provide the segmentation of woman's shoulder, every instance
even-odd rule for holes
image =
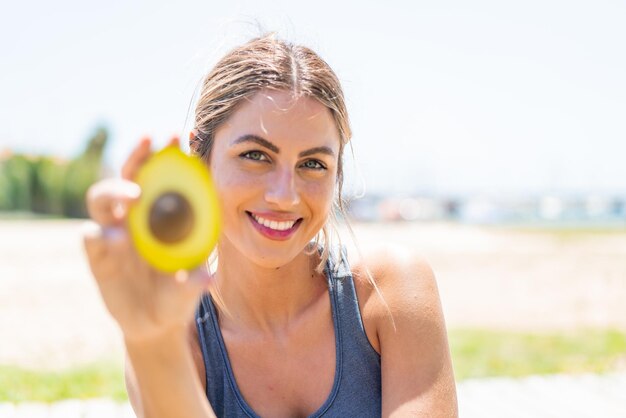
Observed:
[[[398,321],[416,325],[423,321],[431,320],[440,314],[441,306],[435,275],[429,263],[424,256],[408,248],[391,245],[384,245],[364,251],[360,256],[351,256],[349,260],[353,276],[363,320],[368,328],[376,330],[377,339],[379,339],[381,332],[390,328],[394,329]]]
[[[393,299],[408,290],[427,290],[436,284],[434,273],[429,263],[423,255],[406,247],[386,244],[367,249],[359,254],[351,251],[348,260],[357,286],[367,286],[373,289],[372,280],[381,291],[386,291]]]

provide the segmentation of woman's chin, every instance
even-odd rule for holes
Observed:
[[[279,252],[275,251],[269,251],[265,248],[261,253],[255,252],[253,257],[250,256],[251,261],[258,266],[267,269],[279,269],[287,265],[293,261],[301,252],[301,251],[292,254],[292,250],[287,253],[284,251]]]
[[[311,251],[313,247],[310,240],[292,239],[285,241],[276,241],[268,240],[264,237],[249,237],[245,239],[230,240],[228,237],[223,235],[219,245],[222,254],[235,257],[240,258],[241,262],[248,262],[265,269],[278,269],[287,265],[294,261],[298,256]],[[259,242],[260,240],[266,241],[268,242]]]

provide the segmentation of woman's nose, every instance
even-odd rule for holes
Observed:
[[[297,189],[296,180],[293,171],[287,170],[277,170],[274,176],[270,176],[268,180],[267,190],[265,196],[266,201],[273,204],[282,209],[287,210],[300,203],[300,197]]]

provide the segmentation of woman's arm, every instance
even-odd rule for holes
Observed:
[[[138,414],[145,417],[215,417],[203,390],[193,360],[187,337],[189,323],[193,317],[200,296],[212,282],[212,277],[203,269],[165,274],[155,270],[139,257],[135,250],[126,227],[127,208],[140,196],[139,186],[131,182],[134,172],[151,154],[149,141],[142,141],[130,156],[123,170],[123,179],[104,180],[92,186],[88,192],[87,205],[93,221],[84,232],[84,245],[90,268],[107,309],[118,324],[123,334],[128,356],[128,371],[129,395]]]
[[[458,417],[458,410],[454,377],[445,323],[435,277],[427,262],[409,254],[400,255],[387,252],[380,255],[373,272],[392,314],[393,322],[382,302],[376,316],[377,333],[380,343],[382,370],[382,417],[392,417],[423,416],[428,417]]]
[[[155,417],[215,417],[205,395],[194,364],[187,340],[186,330],[181,330],[148,342],[140,342],[126,341],[127,355],[127,383],[133,407],[138,417],[148,418]]]
[[[125,383],[131,405],[137,417],[142,418],[148,416],[148,414],[144,414],[139,387],[136,376],[128,351],[126,351],[125,374]],[[195,320],[189,322],[187,337],[188,347],[195,364],[195,370],[201,385],[202,392],[206,394],[205,380],[205,369],[203,361],[203,356],[200,348],[199,343]]]
[[[141,394],[140,394],[136,376],[130,359],[127,351],[126,350],[125,367],[125,384],[129,400],[132,408],[137,418],[144,418],[148,415],[144,412],[144,408],[141,401]]]

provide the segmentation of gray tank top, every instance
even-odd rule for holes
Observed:
[[[344,249],[332,249],[325,268],[331,303],[336,345],[336,364],[334,382],[329,397],[310,417],[321,417],[364,418],[381,416],[381,379],[380,356],[373,348],[367,338],[362,321],[352,276]],[[196,320],[206,373],[206,394],[213,409],[218,417],[259,417],[246,402],[240,392],[231,367],[227,352],[217,320],[216,310],[210,295],[204,294],[196,313]]]

